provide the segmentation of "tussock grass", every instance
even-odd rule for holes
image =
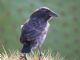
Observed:
[[[4,47],[5,46],[2,46],[4,51],[5,52],[0,53],[0,60],[22,60],[24,59],[20,59],[21,53],[18,51],[11,52],[10,50],[8,53],[7,53]],[[44,52],[42,57],[41,60],[63,60],[63,56],[62,58],[58,52],[55,56],[53,56],[51,55],[51,51],[49,50],[46,52]],[[26,56],[28,60],[39,60],[39,57],[37,52],[34,53],[34,58],[33,55],[30,54]]]
[[[9,52],[11,53],[7,54],[6,50],[5,53],[1,53],[0,56],[0,60],[20,60],[20,53],[18,51],[14,52]],[[50,52],[47,52],[47,53],[43,55],[41,60],[63,60],[63,59],[58,52],[55,56],[52,56]],[[26,56],[28,60],[39,60],[39,58],[37,54],[35,52],[34,57],[32,55],[28,55]],[[22,58],[22,60],[23,60],[23,59]]]

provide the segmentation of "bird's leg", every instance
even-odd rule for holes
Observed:
[[[31,53],[34,58],[34,53],[32,49],[31,52]]]
[[[27,60],[26,53],[24,55],[24,59]]]
[[[42,53],[41,48],[42,47],[38,46],[39,56],[39,60],[41,60],[43,54]]]
[[[20,57],[20,60],[27,60],[26,53],[22,53]]]
[[[34,53],[32,49],[31,50],[29,54],[28,52],[28,55],[34,57]]]

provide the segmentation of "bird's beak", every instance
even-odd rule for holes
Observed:
[[[54,17],[58,17],[58,14],[52,11],[51,10],[49,15]]]

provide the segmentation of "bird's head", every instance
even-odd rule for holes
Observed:
[[[43,19],[47,21],[50,17],[57,17],[57,14],[53,11],[46,7],[42,7],[38,9],[37,9],[32,13],[31,18],[36,18]]]

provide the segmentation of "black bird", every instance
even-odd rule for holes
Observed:
[[[23,45],[23,47],[21,51],[21,53],[27,54],[25,53],[30,53],[32,49],[37,47],[39,50],[39,55],[41,56],[42,55],[41,52],[41,46],[45,39],[48,31],[49,25],[48,19],[49,20],[53,15],[53,17],[57,17],[57,14],[51,10],[47,7],[42,7],[40,8],[35,10],[31,15],[28,20],[30,21],[24,23],[21,27],[21,32],[20,41]]]

